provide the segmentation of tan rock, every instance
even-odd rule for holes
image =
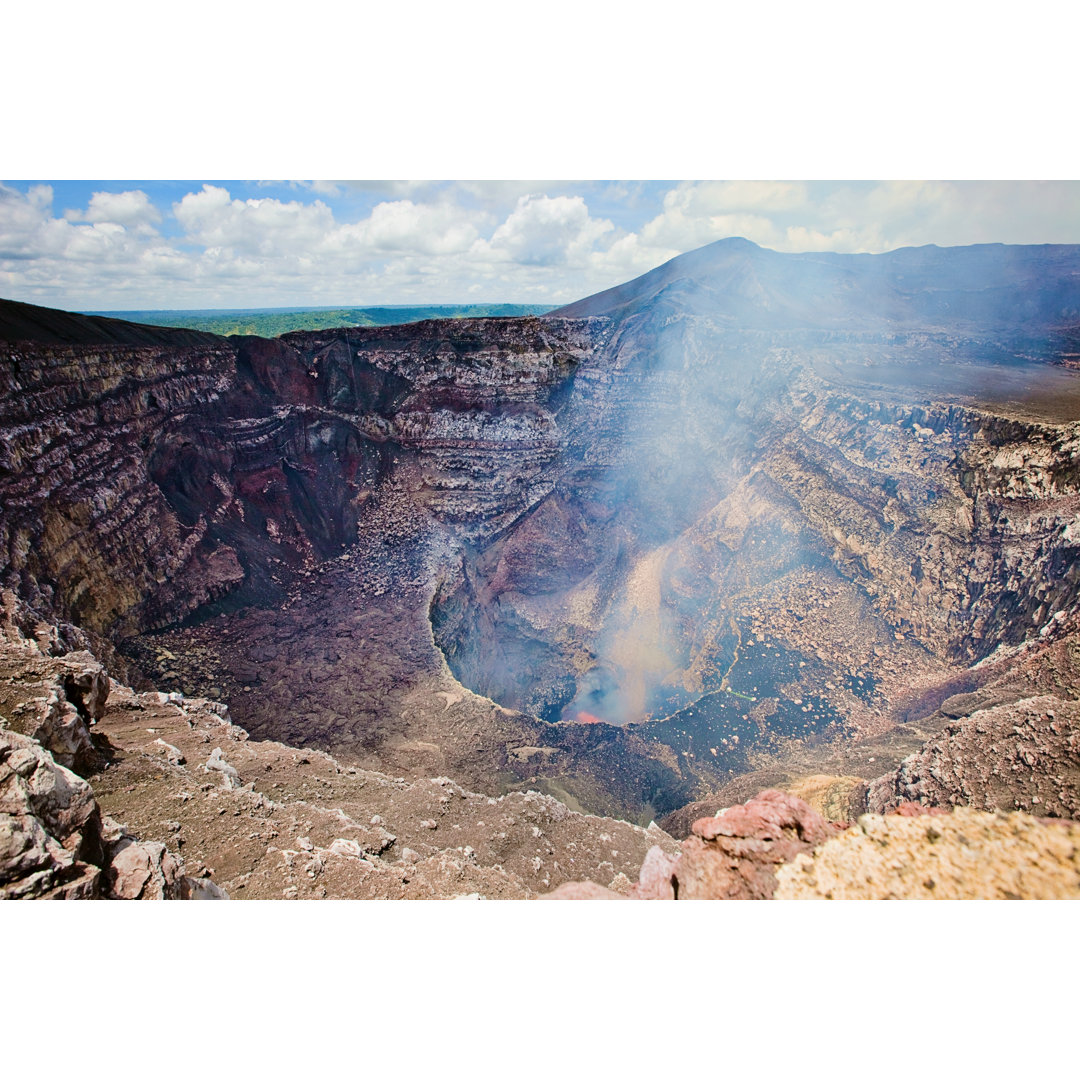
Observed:
[[[159,842],[133,842],[125,839],[113,854],[108,873],[108,885],[107,898],[112,899],[180,899],[182,895],[182,863]]]
[[[858,794],[865,791],[866,781],[854,776],[834,776],[819,774],[801,778],[787,787],[789,793],[804,801],[828,821],[839,824],[847,823],[854,816],[851,811],[853,794],[857,799]]]
[[[1041,820],[1022,813],[988,813],[960,807],[948,816],[931,815],[918,817],[863,815],[855,826],[777,871],[776,899],[1055,899],[1080,898],[1080,825],[1070,822]]]

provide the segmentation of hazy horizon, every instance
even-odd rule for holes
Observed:
[[[147,308],[93,309],[78,309],[77,313],[91,315],[109,315],[171,313],[195,313],[246,314],[278,312],[332,311],[345,309],[372,310],[414,309],[419,307],[442,308],[491,307],[499,306],[518,307],[555,307],[560,305],[529,304],[511,300],[477,300],[464,303],[436,303],[426,304],[421,301],[411,304],[385,303],[373,304],[338,304],[316,305],[297,304],[255,307]]]
[[[25,302],[82,312],[231,310],[513,303],[558,306],[626,282],[684,252],[736,235],[778,252],[878,253],[914,245],[1080,243],[1080,181],[240,181],[21,181],[0,184],[0,295]]]

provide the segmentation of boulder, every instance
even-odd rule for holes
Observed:
[[[675,899],[771,899],[775,890],[777,867],[835,835],[839,828],[829,823],[800,798],[769,788],[744,805],[728,808],[712,818],[702,818],[694,823],[692,835],[683,842],[681,855],[672,870]]]
[[[57,762],[34,740],[14,732],[0,730],[0,898],[81,897],[96,896],[102,852],[100,813],[88,783]]]
[[[64,658],[64,669],[63,682],[65,696],[87,720],[97,721],[103,717],[111,687],[109,676],[88,651],[68,653]]]
[[[18,727],[21,732],[39,742],[43,748],[50,752],[59,765],[82,772],[94,752],[88,727],[84,718],[77,709],[64,695],[59,679],[49,690],[46,697],[38,701],[36,712],[23,718]]]
[[[647,853],[639,874],[639,880],[629,891],[630,898],[653,900],[667,900],[676,899],[673,881],[675,868],[679,860],[679,856],[666,854],[659,846],[654,845]]]
[[[111,853],[111,861],[106,874],[106,897],[110,899],[182,899],[182,862],[159,842],[137,842],[125,837]]]

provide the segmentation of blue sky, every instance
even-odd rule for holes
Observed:
[[[0,183],[0,293],[3,297],[76,310],[489,302],[563,303],[629,279],[682,252],[734,234],[780,251],[882,251],[915,244],[1026,243],[1080,243],[1080,182],[798,181],[390,181],[382,182],[120,181],[52,181],[45,179]]]

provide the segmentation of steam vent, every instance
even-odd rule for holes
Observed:
[[[230,338],[0,302],[0,897],[151,898],[733,898],[1080,896],[1080,246],[913,247],[879,255],[780,254],[734,238],[688,253],[631,282],[539,317],[464,319]]]

